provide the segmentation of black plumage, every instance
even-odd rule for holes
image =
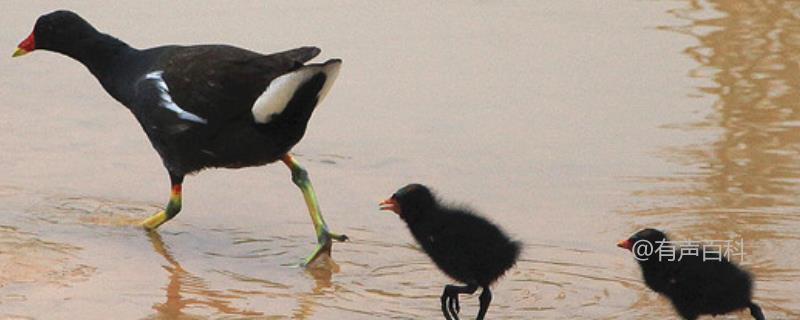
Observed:
[[[700,247],[683,250],[669,240],[663,232],[653,229],[643,229],[627,239],[619,242],[618,246],[632,251],[641,268],[646,285],[651,289],[667,297],[677,311],[683,318],[692,320],[701,315],[718,315],[741,309],[748,308],[755,319],[763,320],[764,316],[760,307],[752,301],[752,292],[753,286],[751,275],[726,259],[717,259],[712,255],[707,256],[704,250]]]
[[[114,37],[100,32],[74,12],[56,11],[39,17],[30,36],[20,44],[14,56],[40,49],[61,53],[84,64],[110,95],[130,110],[141,125],[154,148],[160,155],[171,179],[172,195],[166,209],[142,222],[147,229],[154,229],[180,212],[181,186],[185,175],[207,168],[216,167],[236,168],[262,165],[281,160],[292,170],[293,181],[304,191],[320,245],[309,258],[313,260],[319,252],[330,250],[330,239],[344,240],[344,236],[330,233],[320,214],[307,173],[288,153],[303,137],[308,122],[318,102],[322,99],[337,75],[341,60],[332,59],[320,64],[303,65],[321,52],[317,47],[303,47],[267,55],[227,45],[163,46],[147,49],[136,49]]]
[[[399,217],[405,221],[414,238],[442,271],[453,279],[466,284],[465,286],[447,285],[441,298],[442,311],[446,319],[458,319],[459,306],[458,294],[462,293],[473,294],[479,287],[483,288],[480,298],[480,308],[477,319],[483,319],[488,309],[491,298],[490,285],[494,282],[516,263],[521,249],[521,244],[508,236],[496,225],[465,208],[448,206],[441,203],[427,187],[419,184],[411,184],[402,188],[381,203],[381,209],[394,211]]]

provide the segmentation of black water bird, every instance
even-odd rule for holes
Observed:
[[[424,185],[410,184],[400,189],[389,198],[380,203],[382,210],[391,210],[406,222],[414,238],[442,271],[453,279],[466,284],[465,286],[447,285],[441,297],[441,307],[446,320],[457,319],[460,311],[458,294],[473,294],[480,286],[482,290],[479,298],[480,304],[477,320],[484,319],[492,298],[490,286],[517,262],[522,244],[509,238],[499,227],[465,208],[452,207],[441,204],[434,194]]]
[[[718,315],[745,308],[749,308],[751,315],[758,320],[765,319],[760,307],[752,301],[753,282],[750,274],[721,256],[709,255],[699,246],[683,248],[672,243],[664,233],[658,230],[648,228],[637,232],[629,238],[619,242],[617,246],[632,251],[641,268],[646,285],[651,289],[667,297],[680,315],[686,319],[693,320],[702,315]]]
[[[181,188],[185,175],[213,167],[237,168],[264,165],[280,160],[290,168],[293,182],[301,189],[315,228],[318,241],[317,248],[305,259],[306,264],[322,253],[330,251],[332,239],[344,241],[347,237],[330,232],[319,210],[315,194],[307,173],[289,153],[305,134],[307,124],[317,104],[324,98],[338,74],[342,60],[333,59],[317,64],[304,64],[320,53],[317,47],[303,47],[267,55],[227,45],[162,46],[146,49],[136,49],[116,38],[100,32],[77,14],[62,10],[43,15],[38,18],[31,34],[20,43],[13,56],[20,56],[38,49],[60,53],[76,60],[86,66],[110,95],[130,110],[142,127],[155,150],[159,153],[171,179],[171,195],[165,209],[144,220],[142,225],[150,231],[176,216],[181,208]]]

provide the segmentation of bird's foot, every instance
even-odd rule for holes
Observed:
[[[458,294],[454,295],[453,295],[451,299],[449,299],[449,305],[448,307],[450,312],[453,316],[455,320],[459,320],[458,315],[460,312],[460,306],[459,301]]]
[[[148,231],[152,231],[154,230],[164,223],[175,217],[181,210],[181,185],[182,177],[174,177],[171,175],[173,185],[171,190],[170,199],[165,208],[142,221],[142,226]]]
[[[169,218],[165,211],[162,210],[157,213],[143,220],[141,224],[144,229],[148,231],[152,231],[159,227],[160,225],[169,220]]]
[[[349,238],[348,236],[343,234],[339,234],[328,232],[328,237],[329,237],[334,240],[341,242],[345,242],[349,240]]]
[[[324,228],[323,228],[318,238],[318,242],[311,254],[304,259],[302,266],[306,267],[314,263],[317,259],[325,254],[330,257],[331,253],[333,239],[334,240],[341,242],[347,241],[349,239],[346,235],[333,233]]]
[[[460,306],[459,302],[458,293],[450,292],[446,289],[444,293],[441,298],[441,304],[443,314],[447,320],[459,320],[458,314],[460,311]]]
[[[309,254],[300,265],[304,267],[307,267],[313,264],[319,258],[325,255],[330,256],[332,246],[332,242],[328,241],[330,242],[324,243],[318,243],[315,248],[310,255]]]

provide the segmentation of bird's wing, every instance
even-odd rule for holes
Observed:
[[[158,126],[166,128],[173,132],[179,132],[198,125],[208,126],[210,128],[219,127],[237,119],[250,117],[252,105],[274,78],[298,68],[318,54],[320,49],[313,47],[304,47],[268,55],[263,55],[250,51],[229,46],[214,45],[179,47],[166,51],[152,69],[137,81],[135,103]]]
[[[682,262],[673,262],[670,271],[670,291],[678,292],[685,300],[703,304],[710,298],[709,294],[713,292],[714,283],[719,280],[713,266],[716,264],[712,261],[703,261],[701,257],[693,256],[682,258]]]
[[[453,256],[465,257],[469,260],[481,260],[485,257],[494,255],[497,248],[495,246],[501,242],[499,238],[500,232],[496,226],[487,221],[472,215],[458,212],[453,212],[453,219],[447,219],[445,223],[441,225],[441,229],[435,236],[434,241],[449,244],[444,250],[450,251]]]
[[[134,86],[135,90],[134,106],[133,111],[147,132],[159,132],[169,134],[175,134],[183,132],[195,126],[204,126],[208,124],[208,120],[189,111],[185,110],[175,103],[170,94],[168,86],[163,78],[163,71],[153,71],[138,79]]]

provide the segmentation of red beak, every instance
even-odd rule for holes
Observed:
[[[399,215],[400,213],[400,207],[398,203],[392,198],[387,198],[389,199],[384,200],[379,204],[380,206],[380,210],[389,210]]]
[[[629,250],[633,247],[633,243],[630,239],[626,239],[618,242],[617,245],[618,247],[623,248]]]
[[[12,56],[13,57],[15,57],[23,55],[31,51],[35,50],[35,43],[34,34],[32,31],[31,34],[18,45]]]

